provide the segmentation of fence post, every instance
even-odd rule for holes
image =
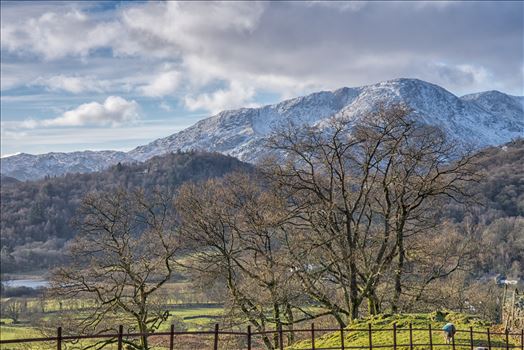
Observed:
[[[433,346],[432,333],[432,327],[430,323],[428,327],[429,331],[429,336],[430,350],[433,350]]]
[[[219,330],[219,323],[215,324],[214,337],[214,345],[213,349],[216,350],[218,350],[218,346]]]
[[[397,327],[396,323],[393,323],[393,349],[396,350],[397,348]]]
[[[506,346],[506,350],[509,350],[509,331],[507,327],[505,330],[505,336]]]
[[[251,350],[252,344],[251,345],[252,339],[251,327],[252,326],[248,325],[247,330],[247,349],[250,350]]]
[[[409,340],[410,350],[413,350],[413,333],[412,324],[410,321],[409,326]]]
[[[57,330],[57,350],[61,350],[62,348],[62,327],[58,327]]]
[[[283,350],[283,332],[282,325],[279,321],[278,328],[279,344],[279,349],[282,350]]]
[[[340,328],[341,344],[341,350],[345,350],[345,344],[344,333],[344,329],[342,325]]]
[[[524,350],[524,328],[522,329],[521,330],[521,350]]]
[[[489,350],[491,350],[491,342],[490,329],[488,326],[487,331],[488,347]]]
[[[311,336],[312,350],[315,350],[315,330],[314,323],[311,323]]]
[[[172,350],[174,349],[174,333],[175,331],[174,324],[171,324],[170,331],[170,345],[169,349]]]
[[[472,326],[470,326],[469,332],[470,336],[470,346],[471,350],[475,349],[474,348],[473,331]]]
[[[122,350],[123,348],[123,326],[121,325],[119,325],[118,338],[117,348],[118,350]]]
[[[372,350],[373,346],[372,339],[372,327],[371,323],[368,323],[368,329],[369,345],[369,349]]]
[[[454,350],[456,349],[455,344],[455,335],[454,335],[451,337],[452,341],[452,349]]]

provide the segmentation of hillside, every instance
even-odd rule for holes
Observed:
[[[9,184],[21,182],[17,179],[12,177],[6,176],[0,174],[0,184],[4,185],[5,183],[6,185]]]
[[[1,189],[1,220],[2,268],[6,271],[17,271],[23,262],[29,263],[30,268],[47,267],[61,261],[63,244],[75,234],[69,223],[79,202],[84,194],[93,190],[105,190],[119,186],[140,186],[150,190],[154,186],[175,187],[187,180],[199,180],[222,175],[230,171],[252,169],[252,167],[233,158],[217,154],[196,153],[192,154],[182,153],[156,157],[144,163],[116,165],[102,172],[87,174],[74,174],[35,181],[21,182],[3,177]],[[487,248],[479,252],[475,274],[479,276],[504,273],[517,277],[524,277],[524,241],[518,233],[524,226],[524,140],[518,140],[500,147],[490,147],[482,151],[479,163],[485,177],[480,183],[473,184],[480,205],[474,208],[477,233],[473,240]],[[460,225],[473,209],[455,203],[443,208],[442,217],[450,219]]]
[[[218,154],[204,153],[177,153],[153,158],[144,163],[126,164],[118,164],[101,172],[85,174],[72,174],[35,181],[2,183],[1,190],[1,255],[2,272],[18,271],[22,265],[27,269],[33,269],[51,266],[63,260],[62,249],[66,241],[76,235],[70,224],[75,211],[83,196],[90,191],[107,191],[121,186],[127,188],[142,188],[149,191],[157,187],[167,190],[175,188],[187,181],[198,181],[220,176],[235,170],[250,171],[251,166],[241,162],[234,158]]]
[[[437,85],[416,79],[397,79],[366,86],[350,88],[346,87],[331,91],[323,91],[257,108],[245,108],[224,111],[204,119],[192,126],[175,134],[155,140],[148,144],[139,146],[127,153],[113,151],[58,153],[51,153],[39,155],[21,154],[1,159],[1,173],[22,180],[34,179],[77,172],[85,173],[98,171],[121,162],[145,161],[152,157],[172,152],[194,150],[216,152],[236,157],[243,161],[255,163],[268,153],[263,144],[266,138],[273,129],[288,123],[318,125],[320,129],[324,121],[332,117],[355,119],[367,116],[380,103],[399,103],[409,106],[417,118],[425,123],[441,127],[451,138],[470,144],[478,149],[491,145],[498,145],[524,135],[524,115],[522,97],[509,95],[496,91],[490,91],[459,97]]]
[[[375,329],[385,330],[373,332],[372,339],[373,347],[393,347],[393,324],[397,325],[397,349],[409,349],[409,324],[412,323],[413,333],[413,344],[426,344],[419,346],[413,346],[414,350],[429,350],[429,324],[432,328],[432,344],[444,344],[441,328],[448,322],[452,322],[457,328],[455,343],[457,349],[471,349],[469,331],[471,326],[474,331],[485,333],[489,326],[493,333],[501,332],[500,327],[490,327],[490,323],[474,316],[454,312],[444,313],[434,312],[430,314],[409,314],[383,315],[361,320],[348,327],[344,339],[344,344],[347,348],[351,346],[364,347],[369,346],[369,335],[367,331],[369,324]],[[316,336],[315,345],[317,349],[337,348],[341,346],[340,331]],[[495,347],[505,347],[505,335],[495,334],[491,336],[491,345]],[[474,334],[474,346],[488,346],[487,334]],[[295,349],[311,349],[311,341],[306,340],[297,343],[287,348],[288,350]],[[519,344],[519,340],[510,338],[510,346]]]

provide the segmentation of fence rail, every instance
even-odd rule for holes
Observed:
[[[0,340],[0,344],[12,344],[35,343],[56,342],[56,350],[62,350],[62,345],[67,341],[91,339],[104,339],[115,342],[118,350],[123,350],[124,338],[155,337],[169,337],[167,349],[174,350],[176,345],[183,345],[183,343],[176,344],[175,337],[184,335],[199,336],[213,336],[212,350],[219,350],[220,336],[231,336],[243,338],[246,345],[242,347],[236,347],[231,349],[243,349],[252,350],[261,348],[254,346],[254,341],[257,337],[270,336],[277,338],[276,349],[282,350],[287,349],[293,349],[292,344],[284,345],[284,335],[291,333],[295,334],[308,333],[309,337],[302,339],[311,341],[311,347],[307,348],[302,347],[298,349],[306,350],[382,349],[387,348],[396,350],[400,348],[408,348],[412,350],[416,347],[424,347],[431,350],[437,347],[450,347],[454,350],[458,347],[474,349],[517,349],[524,350],[524,329],[517,332],[492,332],[488,327],[485,332],[471,329],[467,330],[457,330],[457,334],[464,333],[469,334],[469,343],[456,343],[453,336],[451,344],[437,343],[433,341],[433,332],[441,330],[432,328],[430,324],[427,328],[414,328],[410,322],[408,329],[398,327],[394,323],[392,328],[372,328],[372,323],[368,324],[368,328],[316,328],[313,322],[309,329],[294,329],[290,330],[284,329],[280,326],[274,330],[254,332],[249,325],[246,331],[229,331],[219,329],[219,323],[215,325],[214,330],[204,331],[176,331],[172,324],[169,332],[142,333],[125,333],[121,324],[118,333],[110,334],[82,335],[62,335],[62,327],[58,327],[55,337]],[[340,338],[340,345],[336,347],[315,347],[316,337],[319,333],[339,332]],[[344,336],[350,332],[363,332],[368,334],[368,345],[350,345]],[[373,334],[378,332],[392,332],[392,343],[387,345],[374,343]],[[428,343],[418,343],[414,342],[413,332],[428,332]],[[401,332],[409,332],[409,343],[399,343],[397,335]],[[485,345],[479,345],[478,335],[486,335]],[[503,342],[494,342],[492,336],[503,336]],[[520,345],[510,344],[510,337],[516,339]]]

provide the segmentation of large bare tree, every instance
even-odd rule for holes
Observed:
[[[141,191],[129,191],[121,189],[108,193],[95,193],[87,195],[80,206],[75,224],[79,232],[69,248],[71,263],[52,272],[52,291],[61,298],[87,298],[96,300],[96,307],[90,311],[88,315],[70,325],[74,332],[96,333],[115,329],[117,323],[112,321],[116,317],[131,330],[147,333],[154,332],[167,318],[169,314],[157,297],[162,286],[170,280],[177,266],[175,259],[180,246],[173,223],[172,197],[160,192],[147,196]],[[149,348],[147,336],[142,336],[137,343],[134,339],[126,340],[130,348],[145,350]],[[100,342],[95,347],[104,347],[108,342]]]
[[[271,330],[281,326],[292,330],[295,323],[314,317],[304,310],[305,302],[302,291],[287,262],[288,254],[284,243],[286,224],[292,214],[287,208],[286,199],[264,186],[261,179],[252,179],[249,174],[232,174],[222,179],[213,179],[204,183],[183,185],[177,196],[176,205],[181,224],[180,228],[183,235],[190,243],[195,252],[186,263],[191,265],[192,270],[198,272],[198,278],[223,281],[227,286],[228,295],[225,301],[238,316],[247,321],[259,332]],[[267,349],[279,348],[279,340],[276,333],[273,338],[268,335],[261,336]],[[293,333],[289,332],[289,337],[291,342]]]
[[[333,119],[326,125],[312,127],[291,125],[274,133],[269,143],[270,147],[286,159],[267,163],[264,170],[272,183],[279,188],[295,212],[300,207],[299,231],[289,238],[289,253],[296,262],[296,272],[306,292],[325,307],[331,310],[341,325],[358,317],[361,304],[367,299],[370,313],[380,313],[379,287],[385,276],[393,277],[393,294],[389,301],[392,310],[397,312],[406,270],[407,240],[423,239],[422,233],[434,225],[434,214],[439,202],[451,198],[459,201],[465,196],[463,184],[476,178],[471,167],[473,158],[455,143],[451,142],[440,129],[419,123],[408,108],[397,106],[379,106],[374,113],[359,120]]]

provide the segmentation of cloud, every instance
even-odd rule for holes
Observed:
[[[89,125],[97,125],[102,126],[107,125],[116,126],[128,122],[132,122],[138,119],[139,115],[138,111],[139,107],[136,101],[132,100],[130,101],[118,96],[109,96],[103,103],[93,102],[82,104],[74,109],[67,111],[60,116],[52,119],[36,120],[30,119],[23,122],[20,126],[25,128],[48,127],[77,127]]]
[[[112,84],[110,81],[97,79],[91,76],[69,76],[63,74],[46,78],[42,77],[36,78],[32,85],[36,85],[43,86],[52,91],[58,91],[60,90],[76,94],[87,92],[98,92],[98,93],[110,90]]]
[[[150,79],[133,81],[128,88],[149,97],[160,97],[173,94],[187,83],[190,95],[196,95],[215,83],[236,81],[259,90],[287,96],[306,93],[313,90],[362,85],[393,78],[414,76],[444,85],[458,93],[490,88],[489,84],[495,83],[514,93],[521,89],[524,77],[520,70],[524,50],[522,42],[523,3],[461,2],[336,2],[289,2],[261,3],[243,2],[163,2],[127,3],[106,11],[94,11],[82,4],[60,7],[46,6],[37,12],[27,5],[17,12],[17,6],[4,7],[2,13],[2,49],[19,54],[36,54],[49,61],[74,56],[88,62],[102,50],[108,51],[116,63],[132,57],[143,64],[143,68],[134,72],[155,77]],[[443,67],[433,67],[441,73],[429,72],[428,62],[447,62],[451,66],[483,67],[493,80],[468,80],[466,70],[461,87]],[[100,87],[89,88],[71,80],[53,84],[71,90],[97,91]],[[154,69],[166,59],[177,62],[168,71],[157,73]],[[16,79],[3,76],[7,86],[15,85]],[[273,84],[279,80],[286,84]]]
[[[122,25],[133,34],[131,39],[115,49],[120,55],[146,55],[150,57],[179,57],[181,74],[194,90],[219,81],[236,81],[260,91],[269,91],[286,96],[310,92],[314,89],[331,89],[343,86],[357,86],[400,77],[416,77],[440,84],[458,93],[490,88],[492,81],[463,79],[463,85],[450,79],[444,74],[436,74],[428,69],[428,62],[449,62],[453,66],[484,67],[486,72],[512,90],[521,88],[523,76],[512,73],[522,60],[522,22],[522,4],[464,3],[409,3],[391,2],[333,3],[301,3],[285,2],[248,6],[244,3],[213,3],[211,7],[202,10],[199,3],[153,3],[127,8],[122,11]],[[286,83],[281,85],[272,83],[278,80]]]
[[[491,74],[483,67],[479,67],[468,64],[451,65],[443,63],[432,63],[429,68],[436,71],[439,78],[449,84],[466,86],[481,85],[486,83]]]
[[[59,59],[69,55],[87,56],[93,50],[103,47],[108,47],[119,35],[120,27],[117,22],[98,22],[79,9],[70,9],[65,12],[59,11],[47,11],[38,16],[7,21],[2,21],[1,32],[1,46],[11,52],[25,53],[32,52],[42,56],[47,60]]]
[[[211,41],[216,40],[220,41],[225,36],[248,33],[255,29],[265,7],[264,3],[254,2],[169,2],[150,2],[146,4],[124,8],[121,13],[121,22],[129,34],[127,41],[119,41],[115,47],[117,54],[131,55],[144,54],[143,49],[147,49],[147,54],[165,57],[172,55],[205,49],[205,45]]]
[[[238,82],[231,82],[228,88],[224,89],[220,89],[212,93],[201,94],[194,98],[190,96],[186,96],[184,100],[187,108],[192,111],[197,110],[206,110],[212,113],[217,113],[223,110],[232,109],[243,107],[256,107],[257,105],[252,102],[255,93],[254,88],[244,86]]]
[[[155,77],[151,82],[144,86],[139,89],[143,95],[151,97],[162,97],[168,95],[173,94],[179,86],[181,78],[181,74],[174,70],[162,72]]]

